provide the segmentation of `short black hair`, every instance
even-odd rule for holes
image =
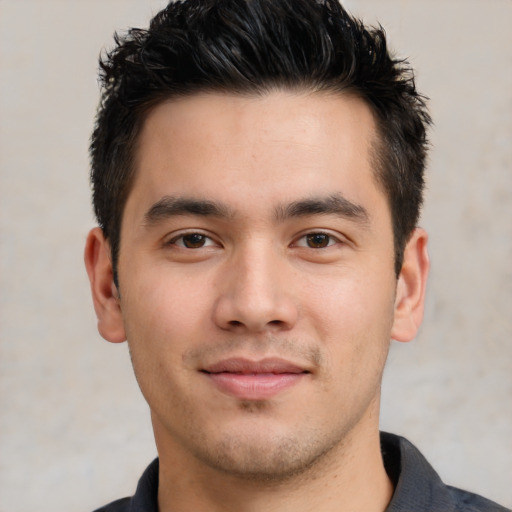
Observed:
[[[172,2],[152,19],[148,29],[131,28],[124,36],[115,35],[115,48],[100,60],[102,95],[90,146],[94,210],[99,224],[111,246],[115,281],[123,211],[134,177],[134,156],[138,136],[148,112],[155,106],[169,98],[210,91],[244,94],[262,94],[275,89],[315,91],[345,92],[357,95],[371,108],[377,125],[378,139],[373,155],[375,176],[388,197],[393,224],[396,274],[400,272],[406,243],[417,224],[422,203],[425,161],[428,146],[427,129],[431,121],[424,97],[416,91],[413,72],[407,61],[394,58],[388,50],[383,27],[368,28],[359,20],[353,17],[335,0],[186,0]]]

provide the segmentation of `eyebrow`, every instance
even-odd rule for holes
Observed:
[[[158,222],[174,216],[192,215],[201,216],[210,216],[222,218],[229,218],[234,215],[227,206],[213,201],[180,197],[165,196],[151,206],[144,216],[144,220],[146,224],[151,225],[157,224]]]
[[[309,198],[278,206],[274,209],[276,221],[281,222],[292,218],[321,215],[335,215],[364,224],[369,223],[369,214],[364,207],[349,200],[340,194],[334,194],[327,197]],[[222,219],[232,219],[236,213],[226,205],[215,201],[182,197],[164,196],[150,207],[144,216],[145,225],[153,225],[170,217],[192,215],[206,217],[216,217]]]
[[[286,220],[290,218],[317,215],[335,215],[355,221],[361,224],[368,224],[370,219],[369,213],[364,207],[349,200],[340,194],[334,194],[327,197],[314,198],[297,201],[284,206],[280,206],[276,208],[276,218],[281,221]]]

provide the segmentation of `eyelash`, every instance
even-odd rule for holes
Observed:
[[[205,247],[209,247],[215,244],[214,240],[206,234],[199,232],[187,232],[174,237],[165,244],[168,245],[174,245],[182,249],[191,249],[189,250],[200,249]],[[207,245],[203,244],[196,247],[186,247],[184,240],[188,237],[195,237],[193,236],[200,237],[204,241],[211,241]],[[178,243],[180,240],[182,243]]]
[[[295,242],[293,242],[292,246],[297,247],[301,247],[313,249],[324,249],[332,246],[338,243],[342,243],[340,239],[331,234],[321,231],[311,231],[297,238]],[[166,245],[173,245],[185,249],[193,250],[216,245],[215,241],[212,238],[205,234],[200,232],[188,232],[176,236],[166,243]],[[196,241],[200,244],[195,247],[187,247],[184,240],[188,237],[196,237],[200,239]],[[318,237],[317,243],[321,244],[323,240],[327,240],[327,244],[316,247],[312,247],[308,244],[313,241],[313,237]],[[305,240],[304,246],[298,242],[302,240]]]
[[[341,243],[341,240],[335,236],[329,233],[322,231],[311,231],[301,236],[297,240],[293,245],[296,247],[303,247],[317,250],[320,249],[325,249],[334,245]],[[325,237],[327,240],[327,244],[319,247],[311,247],[308,243],[312,241],[313,237]],[[300,245],[299,242],[304,239],[305,241],[305,245]]]

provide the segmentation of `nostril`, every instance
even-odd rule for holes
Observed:
[[[274,326],[279,326],[279,327],[285,324],[285,322],[281,320],[272,320],[267,323],[267,325]],[[239,327],[244,325],[244,323],[240,321],[236,320],[232,320],[227,323],[232,327]]]

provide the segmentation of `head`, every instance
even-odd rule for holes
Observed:
[[[208,0],[172,3],[154,19],[148,31],[132,30],[103,64],[105,92],[92,142],[94,199],[100,225],[89,234],[85,256],[101,333],[110,342],[128,341],[137,380],[150,406],[161,463],[172,459],[175,467],[260,479],[286,479],[322,462],[339,464],[341,454],[362,464],[381,459],[378,447],[378,414],[381,378],[391,338],[405,342],[413,338],[421,320],[428,263],[425,232],[415,228],[421,202],[427,114],[405,66],[388,57],[383,31],[368,32],[334,1],[294,0]],[[372,456],[364,456],[370,436],[376,449]]]
[[[124,207],[135,177],[135,161],[139,134],[147,116],[155,106],[169,99],[209,92],[224,92],[245,95],[262,95],[274,90],[349,93],[362,99],[372,111],[379,134],[372,147],[375,178],[387,196],[391,212],[395,252],[395,271],[398,277],[402,264],[404,248],[417,223],[422,202],[423,178],[427,145],[426,128],[430,121],[422,96],[416,92],[412,71],[405,61],[394,59],[389,53],[382,28],[369,30],[345,11],[336,0],[203,0],[172,3],[154,17],[148,30],[131,29],[125,37],[116,37],[117,47],[101,62],[103,93],[91,144],[93,199],[96,217],[111,248],[115,279],[117,285],[117,264]]]

